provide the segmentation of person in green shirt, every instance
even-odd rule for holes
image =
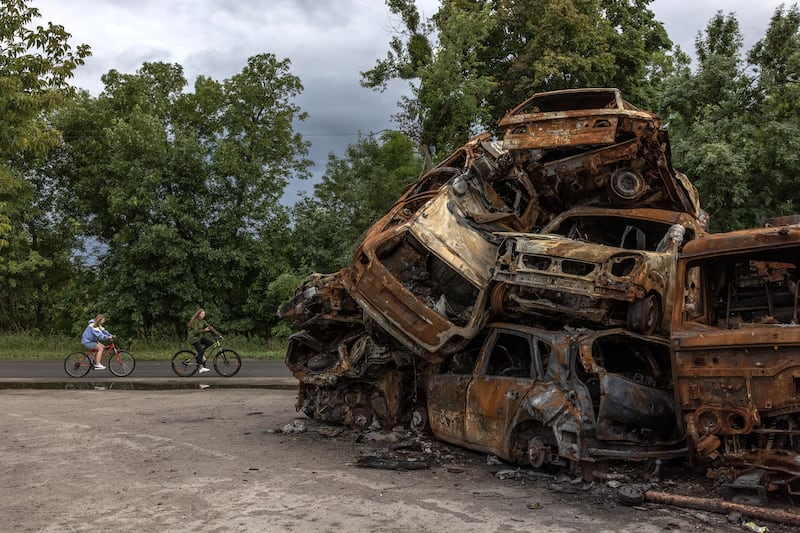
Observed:
[[[197,351],[196,360],[199,368],[198,373],[203,373],[211,370],[204,366],[203,356],[205,349],[214,343],[204,334],[211,332],[219,336],[219,333],[209,324],[205,320],[206,313],[204,309],[200,307],[192,317],[188,323],[188,335],[187,340]]]

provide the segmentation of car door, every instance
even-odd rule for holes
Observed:
[[[452,356],[440,365],[439,372],[428,379],[426,389],[429,424],[432,432],[437,439],[456,444],[466,446],[464,427],[466,394],[467,388],[473,377],[485,335],[480,335],[464,350]]]
[[[472,448],[504,456],[506,452],[507,431],[517,413],[520,404],[541,373],[541,364],[536,360],[530,336],[524,333],[505,329],[499,329],[494,331],[485,344],[481,359],[476,367],[477,372],[467,387],[464,424],[465,439],[472,444]]]

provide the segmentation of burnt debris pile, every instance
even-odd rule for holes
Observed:
[[[616,89],[577,89],[536,94],[511,111],[498,124],[506,130],[501,142],[486,133],[476,136],[405,190],[389,211],[366,232],[349,265],[336,273],[310,276],[278,313],[299,329],[289,340],[285,362],[299,382],[298,408],[313,419],[344,424],[360,430],[404,426],[432,432],[436,438],[531,466],[561,465],[590,478],[608,461],[632,461],[648,466],[678,457],[730,479],[755,469],[764,473],[756,483],[732,489],[735,494],[761,494],[759,487],[800,489],[800,330],[797,326],[800,228],[781,220],[768,227],[724,234],[707,234],[708,221],[690,179],[672,167],[668,137],[656,115],[632,106]]]

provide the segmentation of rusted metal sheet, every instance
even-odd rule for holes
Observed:
[[[800,273],[800,227],[787,226],[748,230],[708,236],[686,245],[677,267],[678,294],[684,294],[684,301],[673,310],[671,338],[677,400],[686,428],[692,460],[713,469],[726,468],[739,472],[753,468],[766,469],[771,486],[785,486],[794,483],[800,474],[800,327],[798,323],[798,280]]]

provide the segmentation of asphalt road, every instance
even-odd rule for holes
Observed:
[[[239,372],[233,377],[227,378],[219,376],[214,371],[186,378],[179,377],[174,374],[169,361],[137,361],[133,373],[123,378],[115,377],[109,370],[93,371],[81,378],[73,378],[67,375],[64,369],[63,360],[0,360],[0,388],[88,388],[102,386],[115,386],[125,388],[175,388],[196,387],[201,384],[226,387],[252,387],[283,388],[296,387],[297,382],[282,360],[245,359]]]

